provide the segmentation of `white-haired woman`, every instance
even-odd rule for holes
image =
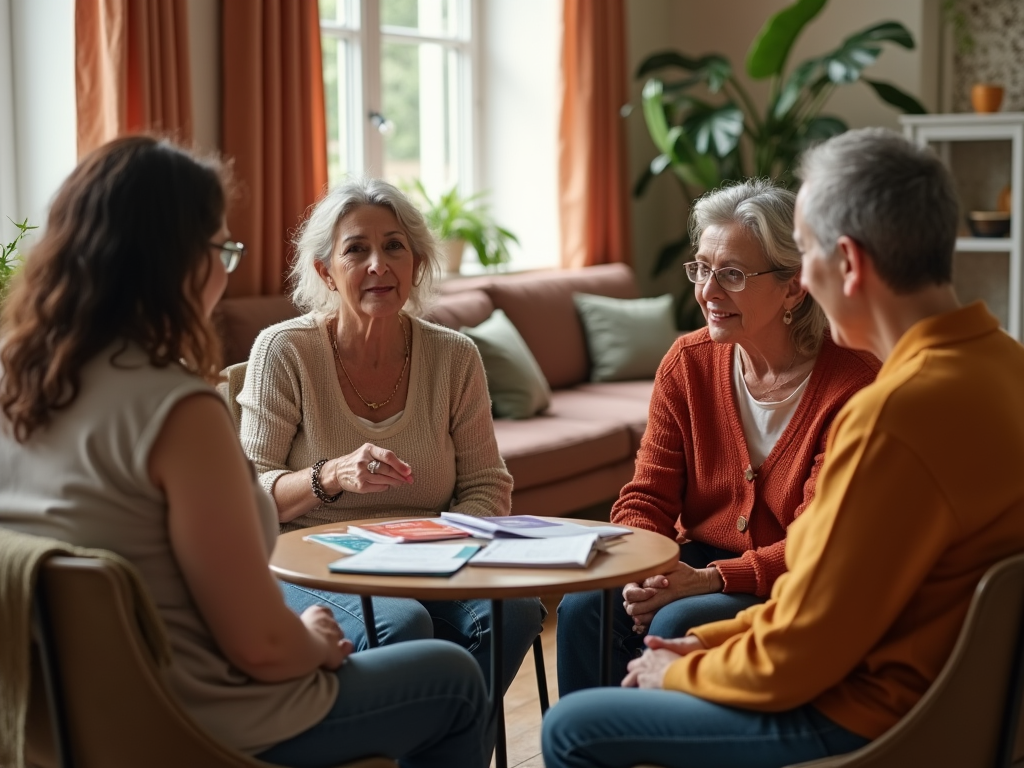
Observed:
[[[276,504],[283,531],[374,516],[435,516],[446,509],[479,516],[506,515],[510,512],[512,480],[497,449],[484,370],[476,347],[466,336],[417,318],[437,270],[436,245],[421,214],[396,187],[377,179],[355,179],[332,189],[316,206],[301,229],[291,274],[293,303],[307,314],[264,330],[253,345],[240,402],[242,445]],[[408,599],[374,598],[375,626],[381,644],[430,637],[447,638],[470,650],[480,663],[486,678],[490,675],[490,608],[486,600],[420,602]],[[503,680],[510,683],[543,622],[544,608],[538,599],[505,601]],[[358,597],[284,585],[286,601],[299,612],[312,604],[327,604],[357,648],[367,644]]]
[[[643,634],[678,638],[694,626],[735,616],[740,610],[764,601],[784,568],[785,531],[811,500],[832,420],[849,397],[873,380],[880,364],[873,356],[840,348],[829,339],[823,312],[800,283],[801,256],[793,241],[794,194],[765,180],[753,180],[710,192],[694,204],[690,228],[696,256],[685,267],[708,327],[680,338],[661,363],[656,378],[647,428],[638,453],[634,478],[622,490],[612,510],[612,521],[655,531],[680,541],[680,563],[675,571],[623,587],[623,603],[614,616],[616,685],[625,675],[628,661],[643,651]],[[558,675],[560,694],[597,686],[600,592],[567,595],[558,609]]]

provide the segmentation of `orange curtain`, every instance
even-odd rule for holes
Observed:
[[[612,262],[632,263],[629,210],[625,126],[620,114],[621,107],[628,102],[624,0],[563,0],[564,20],[562,63],[563,71],[563,93],[559,135],[559,179],[562,266],[572,268]]]
[[[307,208],[314,203],[327,184],[326,134],[319,22],[317,0],[222,0],[223,153],[233,159],[236,179],[240,182],[241,196],[231,210],[229,223],[233,236],[247,244],[248,254],[230,280],[227,292],[230,296],[271,295],[283,293],[290,241]]]
[[[79,157],[118,135],[141,131],[151,131],[169,135],[187,146],[192,140],[191,86],[188,49],[187,0],[75,0],[77,133]]]

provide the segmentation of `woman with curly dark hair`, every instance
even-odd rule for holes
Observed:
[[[491,744],[482,713],[488,710],[482,675],[469,653],[449,643],[424,640],[352,654],[352,647],[326,608],[314,605],[298,616],[287,608],[266,564],[278,529],[274,502],[260,487],[240,448],[229,413],[214,388],[221,357],[209,317],[245,247],[230,240],[225,219],[227,183],[220,163],[200,160],[167,142],[138,136],[117,139],[87,156],[64,183],[53,202],[46,230],[17,278],[0,323],[0,526],[117,552],[136,566],[166,625],[174,656],[167,680],[173,692],[200,725],[225,744],[274,763],[329,766],[371,754],[401,757],[407,766],[487,765]]]

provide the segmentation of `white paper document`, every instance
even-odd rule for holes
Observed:
[[[562,537],[551,539],[497,538],[490,542],[470,560],[471,565],[476,566],[553,568],[564,567],[585,567],[589,565],[595,554],[602,547],[597,534],[590,534]]]
[[[528,515],[485,517],[481,518],[453,512],[442,512],[441,516],[444,521],[482,538],[511,537],[543,539],[585,535],[592,533],[604,538],[610,538],[632,533],[631,528],[613,525],[587,526],[568,521],[545,519]]]
[[[327,566],[331,572],[364,574],[393,575],[444,576],[457,572],[479,549],[479,544],[383,544],[375,543],[358,553],[332,562]]]

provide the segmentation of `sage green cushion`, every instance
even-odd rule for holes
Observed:
[[[575,293],[573,298],[583,324],[592,366],[589,380],[597,382],[653,378],[661,361],[679,335],[675,327],[673,297],[669,294],[653,298],[619,299],[587,294]]]
[[[463,327],[459,330],[474,341],[481,355],[487,378],[493,413],[497,418],[526,419],[549,407],[551,396],[551,390],[536,360],[518,331],[502,310],[496,308],[487,320],[474,327]]]

